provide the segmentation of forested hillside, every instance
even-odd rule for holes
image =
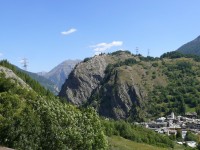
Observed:
[[[38,82],[39,82],[39,84],[46,88],[46,89],[50,91],[55,95],[57,95],[59,91],[58,87],[55,85],[57,84],[55,84],[50,80],[42,76],[35,73],[30,72],[22,70],[19,71],[26,73],[27,74],[33,79]]]
[[[65,103],[61,103],[59,99],[55,98],[51,93],[42,88],[39,84],[23,73],[18,72],[19,75],[29,84],[30,88],[26,88],[26,86],[21,86],[17,80],[4,75],[8,74],[13,71],[11,70],[7,72],[1,71],[0,76],[0,143],[1,145],[17,149],[85,149],[107,149],[107,140],[103,132],[102,126],[98,116],[93,109],[84,109],[80,110],[73,106]],[[13,66],[6,61],[1,62],[1,67],[3,63],[3,65],[13,69]]]

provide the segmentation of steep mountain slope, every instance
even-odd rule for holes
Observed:
[[[33,79],[31,80],[35,80],[32,82],[37,81],[39,83],[48,90],[50,91],[56,95],[57,95],[59,91],[58,90],[58,89],[54,83],[53,83],[49,80],[44,77],[39,75],[35,73],[30,72],[23,70],[16,66],[9,65],[9,64],[6,60],[4,61],[0,61],[0,65],[5,65],[3,66],[11,67],[9,68],[16,71],[14,72],[19,72],[20,75],[21,72],[26,74],[28,78],[30,77]],[[29,80],[30,80],[30,79],[26,79]],[[24,78],[25,80],[25,77]]]
[[[62,85],[63,85],[65,81],[68,77],[68,76],[75,66],[75,65],[81,61],[82,60],[67,60],[58,65],[50,71],[46,73],[41,74],[39,74],[43,76],[55,84],[58,88],[58,90],[60,90]]]
[[[68,79],[63,86],[59,96],[65,98],[74,104],[79,105],[92,105],[98,110],[100,114],[107,117],[116,118],[127,118],[135,105],[143,107],[144,101],[148,100],[148,92],[151,91],[153,86],[160,85],[166,85],[166,78],[162,77],[153,80],[151,79],[152,73],[157,70],[151,67],[153,63],[149,62],[137,64],[135,63],[140,61],[139,57],[131,55],[130,52],[124,51],[126,52],[121,51],[106,55],[96,56],[86,62],[82,62],[73,70]],[[140,84],[145,81],[142,77],[146,79],[149,84]],[[150,67],[150,69],[147,76],[147,71]],[[144,114],[140,112],[136,114]],[[145,67],[148,69],[144,69]],[[142,111],[142,109],[139,110]]]
[[[144,120],[142,119],[165,115],[173,111],[180,114],[184,114],[189,108],[194,110],[200,102],[199,86],[200,84],[200,66],[199,59],[196,57],[188,56],[174,52],[165,54],[160,58],[156,58],[137,56],[133,55],[128,52],[120,51],[107,55],[96,56],[88,60],[77,65],[71,73],[60,91],[59,96],[76,105],[92,106],[102,115],[109,118],[122,119],[128,118],[132,120]]]
[[[51,94],[28,76],[24,73],[18,70],[6,61],[0,61],[0,140],[1,146],[4,146],[16,149],[59,149],[63,150],[68,149],[78,149],[82,150],[89,149],[100,149],[104,150],[107,149],[107,141],[104,135],[100,120],[93,109],[84,109],[80,110],[73,106],[62,102]]]
[[[29,86],[20,78],[11,70],[5,67],[1,66],[0,67],[0,74],[3,74],[6,79],[10,79],[8,78],[12,79],[13,82],[17,81],[16,84],[17,84],[23,88],[31,89],[30,86]]]
[[[47,75],[47,72],[43,71],[36,73],[40,76],[45,76],[46,73]]]
[[[50,80],[42,76],[37,74],[38,73],[34,73],[26,71],[20,69],[20,70],[30,76],[30,77],[38,82],[47,89],[49,90],[56,95],[58,94],[59,90],[57,86]]]
[[[65,97],[71,102],[78,105],[82,105],[90,97],[92,93],[99,85],[104,78],[105,74],[105,70],[108,64],[113,63],[120,59],[123,60],[131,56],[125,54],[123,55],[119,55],[119,57],[111,56],[112,57],[107,57],[107,55],[96,56],[86,61],[84,61],[78,64],[75,68],[70,74],[68,78],[63,86],[59,95],[62,97]]]
[[[200,55],[200,36],[197,37],[197,38],[185,44],[179,48],[178,49],[177,51],[183,53],[183,54],[187,54]]]

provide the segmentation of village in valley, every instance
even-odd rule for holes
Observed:
[[[200,119],[197,118],[197,112],[187,113],[183,116],[175,116],[174,112],[171,113],[171,114],[165,117],[161,117],[156,119],[156,120],[148,122],[144,122],[140,123],[139,124],[149,129],[151,129],[161,134],[165,134],[169,136],[176,136],[180,131],[182,139],[177,141],[178,144],[186,144],[190,147],[196,147],[198,143],[197,143],[194,141],[188,141],[186,140],[186,136],[187,132],[191,132],[197,135],[198,134],[200,133]]]

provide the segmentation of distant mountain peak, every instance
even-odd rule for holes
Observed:
[[[66,60],[62,62],[55,67],[51,70],[43,75],[46,78],[50,80],[60,89],[62,85],[63,85],[65,81],[68,77],[68,76],[73,69],[77,63],[81,62],[82,61],[78,59],[72,60],[73,59],[69,59],[67,60]]]

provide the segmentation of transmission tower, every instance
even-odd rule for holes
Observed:
[[[24,58],[21,60],[21,64],[24,65],[21,67],[25,68],[23,69],[27,71],[28,62],[26,58]]]
[[[138,53],[139,50],[137,46],[136,49],[136,55],[138,55],[139,51]]]
[[[147,57],[148,56],[150,56],[150,50],[148,49]]]

